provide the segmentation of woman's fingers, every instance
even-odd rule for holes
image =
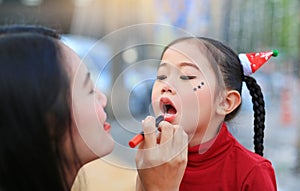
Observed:
[[[136,155],[136,164],[138,169],[142,169],[152,167],[157,165],[157,158],[160,154],[159,155],[160,150],[156,149],[157,145],[157,139],[156,132],[155,121],[154,117],[150,116],[149,116],[145,118],[142,123],[142,127],[144,132],[144,140],[140,145]]]
[[[165,121],[160,122],[159,127],[160,131],[161,132],[157,133],[157,129],[155,126],[155,121],[154,117],[149,116],[142,122],[142,126],[144,131],[144,139],[143,143],[139,147],[136,157],[137,168],[147,168],[157,166],[169,161],[174,160],[172,159],[179,160],[186,159],[187,155],[187,148],[188,140],[187,135],[184,131],[183,128]]]
[[[188,147],[188,136],[185,132],[181,126],[175,126],[175,130],[173,143],[173,147],[178,149],[176,150],[175,151],[175,155],[183,159],[187,159]]]
[[[160,130],[161,128],[160,137],[160,143],[159,145],[161,150],[159,151],[162,153],[161,157],[162,161],[160,162],[166,162],[170,160],[171,160],[172,156],[172,150],[175,148],[172,148],[173,142],[174,126],[171,124],[165,121],[163,121],[159,124]]]
[[[173,137],[174,130],[174,126],[169,123],[165,121],[162,121],[159,125],[159,126],[161,130],[160,144],[163,144],[171,141],[173,140],[169,140]]]
[[[187,135],[184,131],[182,127],[177,126],[163,120],[159,125],[160,132],[158,134],[154,131],[156,130],[154,118],[148,117],[143,121],[143,126],[145,133],[145,137],[144,141],[140,146],[137,155],[136,162],[139,176],[139,180],[137,183],[137,188],[142,188],[146,190],[178,190],[181,181],[186,167],[187,161],[187,148],[188,140]],[[159,136],[157,139],[157,134]]]
[[[149,116],[142,122],[142,126],[144,133],[144,141],[143,148],[146,149],[152,148],[156,146],[157,143],[156,138],[156,132],[155,121],[154,117],[150,116]]]

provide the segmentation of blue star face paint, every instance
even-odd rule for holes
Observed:
[[[201,89],[202,86],[204,86],[204,82],[201,82],[199,86],[198,84],[198,86],[193,88],[193,91],[197,91],[197,90]]]

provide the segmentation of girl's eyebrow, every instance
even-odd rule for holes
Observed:
[[[90,73],[89,71],[86,75],[86,78],[85,78],[83,86],[85,87],[87,84],[90,78]]]
[[[190,62],[189,62],[183,61],[185,62],[180,62],[179,67],[181,68],[187,66],[192,67],[199,71],[200,71],[199,67],[196,65]],[[160,64],[159,67],[160,69],[160,67],[164,67],[171,64],[168,64],[170,63],[164,62]]]
[[[200,71],[199,67],[196,65],[192,63],[188,62],[181,62],[179,65],[179,67],[189,66],[195,68],[195,69]]]
[[[157,70],[161,69],[159,68],[167,67],[167,65],[171,65],[170,64],[166,62],[161,62],[163,63],[159,64]]]

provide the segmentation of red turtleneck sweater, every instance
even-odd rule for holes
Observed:
[[[182,181],[180,187],[180,191],[199,191],[197,190],[206,191],[272,191],[277,190],[274,170],[270,162],[264,158],[244,148],[231,134],[228,130],[225,123],[224,123],[218,135],[212,140],[208,142],[188,149],[188,164]]]

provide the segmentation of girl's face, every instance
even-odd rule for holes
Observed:
[[[190,146],[192,146],[208,140],[215,136],[216,132],[216,128],[207,128],[210,126],[214,126],[214,125],[218,119],[216,116],[217,105],[215,101],[216,77],[206,57],[201,52],[197,46],[183,41],[173,45],[164,52],[158,71],[156,80],[153,87],[152,98],[152,103],[153,109],[156,115],[164,114],[169,116],[169,121],[173,124],[177,124],[181,125],[189,136],[190,140]]]
[[[72,127],[73,137],[73,142],[80,159],[84,164],[90,161],[106,155],[112,151],[114,144],[110,132],[110,125],[106,122],[107,116],[104,109],[107,103],[107,98],[103,93],[95,88],[94,84],[91,80],[90,75],[85,64],[81,62],[80,58],[69,48],[62,44],[65,62],[67,63],[67,69],[70,73],[71,93],[73,121],[74,126]],[[67,151],[71,148],[69,144],[69,148],[67,145]]]

